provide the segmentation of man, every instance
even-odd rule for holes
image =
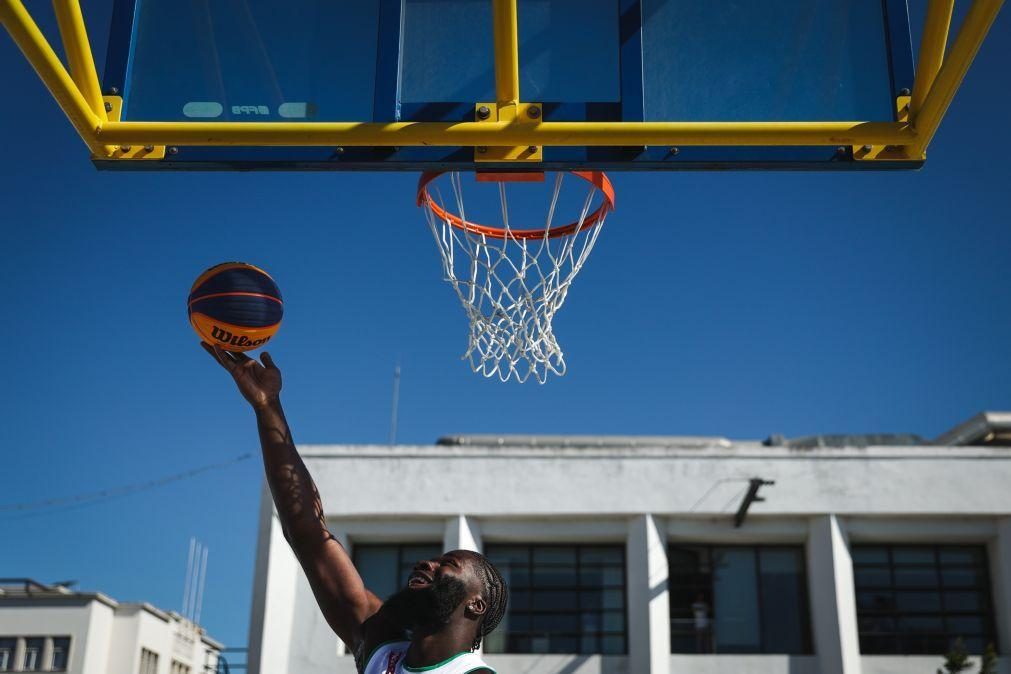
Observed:
[[[262,354],[260,363],[241,353],[232,353],[202,342],[202,346],[233,378],[239,390],[255,411],[267,479],[285,537],[302,566],[324,617],[337,635],[353,649],[359,674],[399,674],[423,670],[428,674],[495,674],[476,652],[483,637],[495,630],[505,611],[508,593],[502,576],[483,555],[459,549],[416,564],[403,589],[383,602],[365,587],[347,552],[328,530],[319,494],[295,447],[280,404],[281,374],[268,353]]]

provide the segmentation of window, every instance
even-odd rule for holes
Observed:
[[[676,545],[669,548],[669,575],[672,653],[759,653],[804,654],[811,653],[804,553],[800,546],[686,546]]]
[[[25,638],[25,649],[22,667],[22,671],[42,671],[42,651],[44,642],[44,638],[40,637]]]
[[[14,656],[17,640],[12,637],[0,637],[0,671],[14,671]]]
[[[53,640],[52,671],[65,671],[68,667],[68,663],[70,644],[70,637],[55,637]]]
[[[171,665],[170,674],[191,674],[191,667],[180,662],[175,660],[172,660]]]
[[[420,544],[416,545],[354,545],[353,550],[353,561],[367,588],[384,600],[404,587],[411,570],[418,561],[436,558],[443,554],[442,546],[437,544]]]
[[[139,674],[157,674],[158,660],[158,654],[145,648],[141,648],[141,653],[139,670]]]
[[[486,639],[485,650],[490,653],[536,653],[623,654],[627,652],[626,637],[625,558],[623,546],[488,545],[486,554],[504,576],[509,588],[508,611],[498,629]]]
[[[852,550],[861,653],[869,654],[944,654],[957,637],[963,638],[969,652],[981,653],[987,644],[995,642],[993,615],[985,547],[930,545],[919,546],[855,545]]]

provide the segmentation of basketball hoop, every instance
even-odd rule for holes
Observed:
[[[550,374],[565,374],[565,358],[552,330],[552,319],[563,304],[570,285],[590,254],[608,214],[615,208],[614,189],[603,171],[557,172],[544,226],[525,230],[511,226],[506,191],[507,182],[544,182],[544,173],[476,174],[479,182],[497,182],[501,212],[501,225],[480,224],[466,220],[461,173],[426,172],[419,179],[417,203],[422,207],[442,258],[445,280],[453,286],[467,314],[470,323],[469,346],[463,358],[468,359],[474,371],[504,381],[514,378],[524,383],[531,375],[542,384]],[[566,174],[579,178],[588,188],[578,218],[568,224],[553,225]],[[455,207],[448,208],[439,188],[440,182],[449,184]]]

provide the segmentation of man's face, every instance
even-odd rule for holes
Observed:
[[[459,552],[449,552],[437,558],[418,562],[408,577],[406,587],[386,601],[386,607],[406,628],[413,629],[437,630],[448,625],[460,607],[480,594],[481,586],[471,560]]]

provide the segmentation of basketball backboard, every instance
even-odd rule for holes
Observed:
[[[534,113],[546,122],[896,122],[913,84],[913,60],[906,0],[764,0],[760,2],[716,2],[701,0],[519,0],[516,6],[520,100],[540,106]],[[480,103],[497,101],[492,0],[286,0],[116,0],[102,90],[105,95],[122,97],[119,122],[379,122],[473,122]],[[916,168],[923,156],[902,156],[879,162],[841,139],[838,145],[704,145],[540,146],[529,149],[543,169]],[[477,147],[275,146],[177,146],[168,147],[163,159],[141,162],[101,156],[94,161],[102,169],[353,169],[408,170],[497,168]]]

